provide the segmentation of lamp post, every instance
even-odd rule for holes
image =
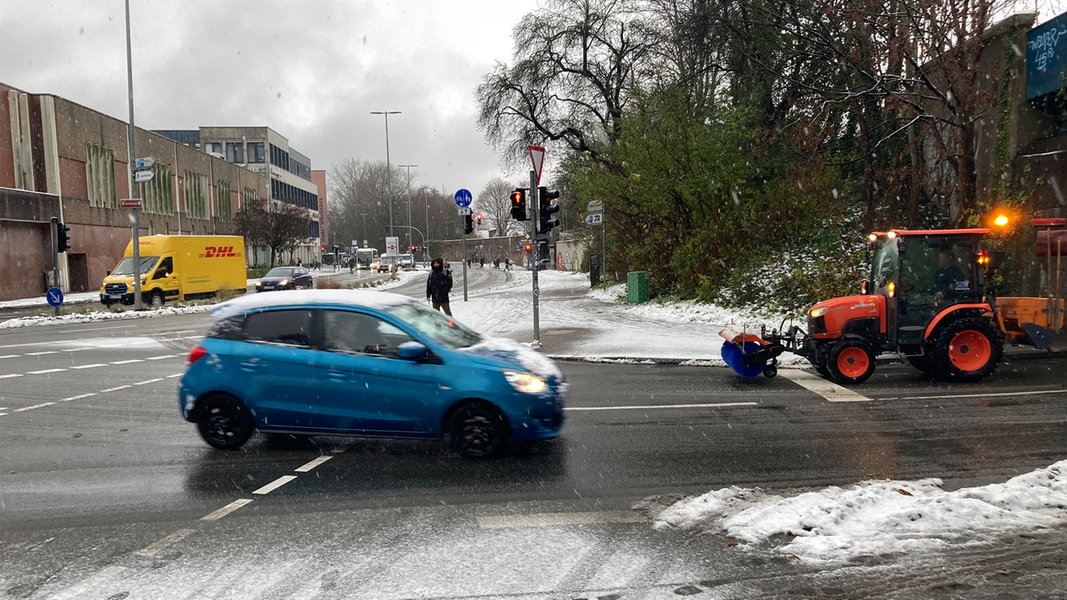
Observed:
[[[410,178],[410,168],[419,166],[416,164],[402,164],[397,167],[404,168],[407,170],[407,181],[406,185],[407,205],[407,223],[409,227],[412,225],[411,218],[411,201]],[[411,228],[408,231],[408,247],[412,246]]]
[[[370,114],[379,115],[383,115],[385,119],[386,151],[387,157],[387,190],[389,213],[389,235],[391,238],[394,234],[393,229],[392,193],[391,184],[391,169],[389,149],[389,139],[388,116],[391,114],[401,114],[401,111],[371,111]]]

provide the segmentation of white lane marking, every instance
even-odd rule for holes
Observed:
[[[151,361],[168,359],[178,357],[182,357],[187,355],[184,354],[172,354],[168,355],[164,355],[148,357],[143,360]]]
[[[252,492],[255,495],[264,495],[269,493],[298,478],[294,475],[286,475],[280,477],[274,481]]]
[[[1062,394],[1067,393],[1067,389],[1057,389],[1055,390],[1023,391],[979,394],[965,394],[930,396],[913,396],[894,398],[888,398],[892,400],[918,400],[941,399],[960,399],[983,398],[1024,396]]]
[[[167,536],[135,552],[135,555],[147,557],[153,557],[159,554],[163,550],[183,540],[197,531],[190,529],[180,529]]]
[[[600,512],[554,513],[547,513],[527,515],[513,515],[478,517],[476,520],[480,528],[487,529],[581,525],[620,523],[643,523],[648,522],[648,518],[638,513],[627,511],[604,511]]]
[[[252,499],[239,499],[201,518],[202,521],[216,521],[222,518],[244,506],[252,502]]]
[[[2,355],[1,357],[0,355],[0,359],[15,358],[19,357],[21,355]]]
[[[145,359],[128,359],[130,360],[115,361],[108,364],[115,365],[123,365],[144,362]]]
[[[23,412],[52,405],[56,403],[53,402],[47,402],[31,406],[19,408],[20,409],[15,409],[11,412],[19,413],[17,412]]]
[[[70,369],[78,369],[76,370],[95,368],[108,366],[107,364],[101,363],[92,364],[75,366]]]
[[[54,354],[58,354],[60,351],[52,350],[44,351],[28,353],[24,356],[40,356]]]
[[[601,411],[624,410],[676,409],[699,408],[722,408],[752,406],[758,406],[757,402],[726,402],[722,403],[705,403],[683,404],[646,405],[624,406],[590,407],[566,407],[564,410],[569,412],[574,411]]]
[[[321,456],[315,459],[296,469],[295,468],[295,472],[301,473],[305,473],[309,472],[318,466],[326,462],[332,458],[332,456]]]
[[[92,393],[87,393],[62,399],[61,398],[60,402],[67,402],[85,398],[95,396],[97,392],[90,392]]]
[[[63,600],[83,598],[93,596],[90,592],[95,588],[106,582],[115,582],[125,580],[129,569],[123,566],[111,565],[101,570],[90,577],[86,578],[74,586],[49,597],[53,600]]]
[[[176,373],[178,374],[173,374],[166,377],[168,379],[180,377],[184,374],[182,373]]]
[[[147,380],[139,382],[132,384],[138,386],[157,382],[164,381],[164,379],[162,378],[155,378],[153,379]]]
[[[112,388],[101,390],[100,389],[100,393],[107,393],[125,389],[130,388],[133,386],[131,385],[121,385],[123,386],[119,386]]]
[[[786,378],[831,402],[870,402],[873,400],[854,391],[829,381],[813,373],[797,369],[781,369],[777,372]]]
[[[16,373],[18,374],[10,374],[0,375],[0,379],[5,379],[12,378],[21,377],[24,375],[20,373]]]
[[[54,369],[49,369],[34,371],[27,372],[27,374],[35,375],[48,374],[60,372],[64,372],[68,369],[64,368],[52,368]]]

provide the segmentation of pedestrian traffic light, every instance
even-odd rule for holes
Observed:
[[[560,211],[560,206],[551,202],[559,197],[559,192],[556,190],[551,190],[545,187],[538,187],[539,216],[539,224],[538,233],[545,234],[560,224],[559,220],[552,218],[552,215]]]
[[[523,221],[528,220],[526,200],[526,188],[517,188],[510,194],[511,206],[511,215],[514,220]]]
[[[65,252],[71,248],[69,241],[70,240],[68,232],[70,228],[63,223],[59,222],[56,229],[57,235],[57,252]]]
[[[464,215],[465,220],[465,224],[464,233],[469,234],[473,232],[473,220],[472,215],[468,213],[468,214]]]

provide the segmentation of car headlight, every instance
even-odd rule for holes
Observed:
[[[824,315],[827,311],[829,307],[822,307],[811,310],[810,314],[811,318],[818,318]]]
[[[517,371],[505,370],[504,375],[509,384],[516,390],[520,392],[534,394],[544,392],[547,388],[547,384],[545,380],[530,373]]]
[[[284,279],[278,284],[281,286],[286,286],[289,284],[289,280],[288,279]]]

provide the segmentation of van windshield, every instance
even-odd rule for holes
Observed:
[[[126,257],[118,264],[111,274],[114,276],[131,276],[135,274],[135,263],[133,257]],[[140,256],[140,267],[139,274],[143,275],[149,273],[158,260],[159,256]]]

